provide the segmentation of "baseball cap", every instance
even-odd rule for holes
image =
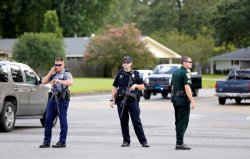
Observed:
[[[122,61],[125,62],[130,62],[128,63],[132,62],[132,58],[129,56],[124,56]]]

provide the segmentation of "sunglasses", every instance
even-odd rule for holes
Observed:
[[[130,62],[123,62],[123,64],[128,64],[132,62]]]
[[[186,61],[184,62],[191,63],[192,63],[192,61]]]
[[[54,64],[55,67],[58,67],[56,66],[60,67],[63,65],[61,64]]]

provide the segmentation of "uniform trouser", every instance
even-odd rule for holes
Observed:
[[[139,102],[136,100],[131,100],[133,101],[128,101],[127,104],[124,109],[123,112],[123,113],[121,117],[122,108],[120,106],[121,101],[117,101],[118,108],[118,112],[120,120],[121,127],[123,138],[123,142],[127,142],[130,143],[129,126],[129,114],[130,114],[133,126],[138,139],[141,144],[147,142],[147,140],[144,134],[143,128],[140,117],[140,113]]]
[[[52,132],[53,122],[58,114],[60,122],[60,128],[61,130],[60,135],[59,142],[64,143],[62,144],[66,143],[67,132],[68,130],[67,115],[67,111],[69,103],[69,101],[68,100],[64,98],[59,100],[59,106],[58,104],[59,110],[59,114],[58,111],[57,104],[54,98],[53,98],[49,100],[48,103],[46,110],[46,119],[44,135],[44,142],[46,143],[50,143],[52,135]]]
[[[184,136],[186,130],[188,126],[190,113],[190,105],[189,103],[185,105],[177,105],[174,103],[175,114],[175,118],[176,134],[176,144],[182,145],[183,144]]]

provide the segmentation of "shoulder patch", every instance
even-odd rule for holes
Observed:
[[[186,77],[189,79],[191,79],[191,75],[188,71],[188,73],[186,73]]]

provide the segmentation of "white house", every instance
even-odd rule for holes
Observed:
[[[224,70],[237,69],[245,69],[249,68],[250,70],[250,47],[246,47],[248,48],[244,48],[231,52],[216,56],[215,56],[211,58],[210,67],[210,73],[213,74],[214,74],[214,64],[215,66],[215,70],[220,70],[220,71]]]

